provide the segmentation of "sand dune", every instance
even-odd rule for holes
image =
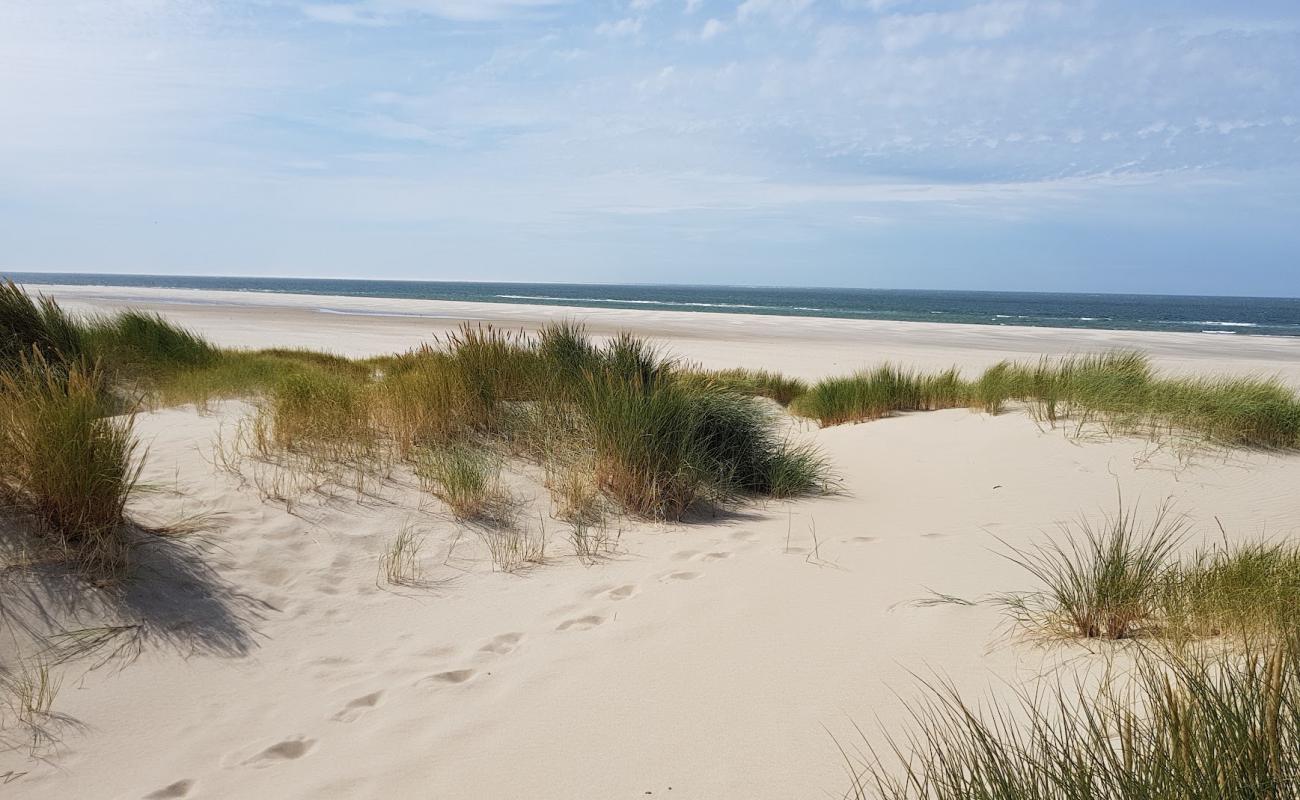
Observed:
[[[63,665],[58,710],[76,721],[44,762],[6,752],[0,770],[21,773],[4,788],[14,797],[780,798],[841,796],[848,785],[835,739],[853,740],[855,724],[897,730],[919,674],[941,673],[965,691],[998,693],[1071,654],[1011,640],[1000,615],[985,606],[916,606],[931,590],[969,597],[1024,587],[1025,577],[996,550],[1037,540],[1060,520],[1113,508],[1118,485],[1131,501],[1173,499],[1203,537],[1293,536],[1300,532],[1300,458],[1256,453],[1173,453],[1133,439],[1078,439],[1014,413],[992,416],[962,410],[906,415],[867,424],[795,431],[823,447],[843,485],[835,496],[745,506],[713,519],[678,525],[621,522],[617,556],[588,566],[574,558],[534,471],[515,466],[510,484],[550,535],[547,563],[518,574],[495,573],[480,541],[407,482],[395,479],[370,496],[309,494],[291,507],[263,500],[250,480],[213,468],[213,441],[247,410],[233,401],[210,410],[168,409],[142,415],[138,429],[150,448],[146,479],[160,489],[138,500],[137,515],[159,521],[197,513],[208,520],[199,555],[181,546],[154,556],[158,582],[123,608],[57,611],[66,627],[117,617],[139,626],[121,635],[132,647],[96,669],[93,656]],[[767,366],[814,378],[890,358],[915,364],[979,366],[1005,356],[1140,345],[1166,368],[1258,371],[1300,382],[1300,340],[775,319],[760,317],[320,298],[43,287],[69,307],[151,306],[227,345],[314,346],[354,355],[396,350],[467,318],[522,325],[575,314],[600,333],[623,327],[651,334],[683,356],[715,366]],[[391,587],[377,579],[378,563],[387,541],[405,525],[423,536],[421,586]],[[316,307],[442,315],[416,318],[319,313]]]

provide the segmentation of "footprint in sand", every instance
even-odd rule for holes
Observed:
[[[756,542],[761,538],[756,534],[744,531],[740,531],[732,534],[730,538],[737,541],[748,542]]]
[[[479,648],[480,652],[500,655],[504,655],[514,651],[523,637],[522,633],[513,632],[503,634],[493,637],[490,641]]]
[[[378,691],[353,699],[330,718],[335,721],[349,723],[354,721],[378,704],[383,695],[383,691]]]
[[[440,645],[434,647],[428,648],[419,652],[418,655],[432,659],[444,658],[452,656],[456,653],[456,648],[449,646],[444,646]]]
[[[563,622],[555,628],[557,631],[578,630],[587,630],[603,624],[606,621],[604,617],[596,615],[588,615],[582,617],[574,618]]]
[[[610,590],[606,595],[613,600],[621,600],[626,599],[637,593],[637,586],[631,584],[627,584]]]
[[[187,797],[195,785],[195,781],[188,779],[182,779],[143,796],[143,800],[174,800]]]
[[[457,685],[466,683],[477,675],[477,671],[473,669],[461,669],[441,672],[427,676],[416,683],[417,686],[436,686]]]
[[[295,760],[307,754],[315,746],[315,740],[301,737],[297,737],[282,741],[268,747],[243,763],[257,767],[273,766],[286,761]]]
[[[950,534],[936,532],[932,533],[921,534],[921,538],[928,539],[932,540],[937,539],[949,538]]]
[[[864,544],[879,541],[879,537],[869,536],[858,536],[849,538],[843,541],[858,544]]]
[[[702,577],[702,573],[690,571],[680,571],[666,574],[661,580],[666,581],[670,580],[679,581],[688,581],[697,579]]]
[[[702,552],[691,550],[681,551],[672,555],[672,559],[676,561],[713,561],[731,558],[733,554],[727,551]]]

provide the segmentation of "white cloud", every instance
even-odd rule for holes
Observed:
[[[684,11],[685,14],[693,14],[701,7],[703,0],[686,0]]]
[[[987,41],[1002,38],[1022,27],[1032,7],[1024,0],[995,0],[950,12],[930,12],[915,14],[893,14],[879,21],[884,46],[891,50],[901,50],[917,46],[933,38],[948,37],[961,41]],[[1054,13],[1056,7],[1045,4],[1033,7],[1035,11]]]
[[[302,11],[308,18],[321,22],[340,24],[375,26],[381,26],[387,24],[384,17],[366,9],[354,5],[336,4],[311,4],[302,7]]]
[[[727,24],[718,19],[712,18],[705,22],[700,31],[700,38],[707,41],[717,36],[722,33],[727,29]]]
[[[643,20],[639,17],[629,17],[613,21],[602,22],[594,29],[598,35],[617,37],[634,35],[640,32]]]
[[[746,0],[737,7],[737,19],[742,22],[764,16],[770,17],[780,22],[788,22],[799,15],[812,5],[813,0]]]
[[[354,3],[307,3],[301,8],[307,16],[320,21],[348,24],[378,25],[394,17],[417,14],[434,16],[456,21],[477,22],[492,21],[542,12],[567,4],[571,0],[362,0]]]

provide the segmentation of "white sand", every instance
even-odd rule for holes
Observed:
[[[3,787],[13,797],[821,798],[841,796],[848,783],[833,736],[855,745],[853,723],[901,731],[899,694],[917,696],[916,673],[938,672],[973,694],[1036,675],[1063,653],[1008,641],[1000,615],[988,607],[914,606],[930,589],[967,597],[1031,587],[1024,575],[996,553],[998,537],[1015,545],[1035,541],[1075,514],[1113,507],[1117,485],[1149,506],[1171,496],[1205,539],[1219,537],[1216,516],[1232,537],[1294,536],[1300,526],[1300,458],[1247,453],[1202,455],[1188,464],[1136,440],[1077,442],[1013,412],[995,418],[958,409],[804,433],[822,445],[843,481],[842,495],[745,508],[713,521],[679,527],[624,523],[619,557],[590,567],[576,563],[559,523],[549,520],[551,562],[520,575],[494,574],[478,541],[410,487],[388,486],[382,498],[314,497],[286,510],[207,462],[215,434],[245,409],[230,403],[212,415],[169,409],[141,417],[140,430],[150,445],[147,479],[167,490],[143,498],[136,511],[155,520],[198,511],[217,512],[203,557],[215,574],[185,579],[175,563],[160,568],[158,595],[137,601],[145,634],[137,659],[65,664],[56,709],[77,721],[45,762],[5,753],[0,769],[26,772]],[[676,352],[712,365],[770,366],[810,377],[865,366],[885,356],[909,363],[980,365],[1005,356],[1141,345],[1170,369],[1229,369],[1300,377],[1300,340],[875,323],[658,312],[596,311],[532,307],[50,287],[61,301],[101,308],[148,304],[226,344],[318,347],[353,354],[398,350],[465,317],[526,325],[557,316],[580,316],[599,332],[621,327],[657,335]],[[391,534],[409,521],[426,535],[421,561],[434,585],[423,589],[378,588],[376,563]],[[549,510],[534,475],[513,478],[533,518]],[[318,307],[446,315],[438,319],[323,314]],[[232,305],[179,305],[176,298]]]

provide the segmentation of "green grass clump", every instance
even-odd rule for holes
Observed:
[[[1245,639],[1274,637],[1300,629],[1300,544],[1288,541],[1223,544],[1201,551],[1170,569],[1159,598],[1163,627],[1171,635],[1186,638],[1229,636]]]
[[[1015,622],[1037,635],[1111,639],[1158,637],[1177,644],[1221,635],[1244,641],[1262,638],[1271,640],[1300,631],[1300,544],[1291,541],[1224,543],[1182,557],[1178,551],[1187,538],[1187,522],[1162,507],[1149,522],[1141,522],[1136,511],[1122,509],[1096,525],[1085,520],[1065,530],[1066,536],[1029,549],[1012,548],[1007,557],[1024,568],[1044,587],[1037,590],[999,595],[993,600],[1008,610]]]
[[[872,370],[848,377],[829,378],[819,382],[792,403],[791,409],[801,415],[817,419],[823,426],[878,419],[902,411],[926,411],[966,406],[970,403],[971,389],[955,368],[937,374],[927,375],[888,364],[884,364]]]
[[[1173,429],[1198,432],[1211,441],[1227,445],[1277,449],[1300,448],[1300,401],[1294,391],[1277,381],[1245,378],[1205,378],[1201,379],[1172,379],[1158,382],[1151,391],[1152,414]]]
[[[267,408],[270,423],[269,434],[277,447],[293,451],[323,447],[332,448],[370,440],[373,436],[370,411],[370,394],[368,385],[332,372],[316,371],[291,374],[279,383],[271,394]]]
[[[113,403],[103,390],[104,379],[98,368],[79,361],[55,365],[38,353],[0,374],[0,500],[32,517],[63,554],[95,575],[116,575],[128,562],[129,546],[124,529],[126,504],[137,488],[142,462],[133,430],[133,416],[116,414]]]
[[[1149,523],[1143,523],[1136,512],[1122,508],[1114,515],[1106,517],[1099,526],[1083,518],[1074,529],[1066,528],[1064,537],[1030,549],[1011,549],[1008,557],[1035,577],[1045,588],[1037,591],[1004,595],[1000,599],[1019,624],[1036,631],[1088,638],[1126,639],[1149,631],[1161,621],[1161,594],[1173,567],[1170,558],[1185,538],[1186,522],[1162,508]]]
[[[425,445],[440,445],[465,440],[478,428],[483,428],[486,411],[480,404],[482,395],[469,391],[450,357],[445,353],[426,350],[404,357],[398,367],[387,372],[376,385],[375,411],[380,424],[403,457],[409,457],[414,447]]]
[[[209,366],[218,360],[220,354],[217,348],[201,336],[174,324],[157,314],[128,310],[113,316],[92,320],[85,327],[85,335],[90,351],[103,362],[126,374],[140,374],[153,376],[171,373],[181,369]]]
[[[581,325],[566,321],[546,325],[537,335],[536,352],[542,366],[540,377],[553,377],[555,382],[573,385],[581,381],[584,375],[598,367],[601,358],[600,351],[592,342]]]
[[[717,476],[711,473],[696,436],[701,430],[700,398],[706,393],[693,391],[672,382],[646,384],[629,382],[615,372],[591,374],[581,408],[583,428],[593,450],[597,484],[628,512],[650,517],[679,517],[709,493]]]
[[[753,398],[712,384],[701,385],[674,379],[669,364],[637,360],[615,354],[604,371],[590,375],[582,403],[583,422],[594,449],[598,484],[625,509],[640,516],[678,518],[700,503],[718,501],[745,494],[792,495],[812,490],[824,482],[825,466],[813,449],[790,447],[778,438],[772,413]]]
[[[13,282],[7,280],[0,283],[0,372],[18,368],[21,361],[37,353],[48,364],[74,360],[82,354],[84,343],[81,329],[52,299],[41,297],[33,298]]]
[[[934,686],[928,701],[914,707],[911,733],[889,736],[888,760],[869,751],[858,761],[850,758],[854,779],[848,797],[887,800],[1200,800],[1292,800],[1300,794],[1300,646],[1293,637],[1240,654],[1212,648],[1192,653],[1139,652],[1131,677],[1108,681],[1098,690],[1058,677],[1008,703],[967,704],[950,686]]]
[[[1035,365],[1001,361],[968,383],[954,370],[936,374],[916,373],[888,365],[855,376],[823,379],[791,404],[792,411],[830,425],[877,419],[899,411],[940,409],[966,405],[996,415],[1012,402],[1024,403],[1036,418],[1053,424],[1068,419],[1079,431],[1091,424],[1118,435],[1140,435],[1159,440],[1269,449],[1300,449],[1300,395],[1277,379],[1239,378],[1160,378],[1145,355],[1131,350],[1039,360]]]
[[[254,351],[238,350],[219,350],[216,358],[200,366],[179,368],[165,373],[156,373],[144,380],[155,399],[165,405],[192,403],[203,406],[215,400],[234,398],[254,398],[271,392],[289,376],[324,374],[333,375],[359,383],[368,382],[376,369],[369,360],[354,360],[331,354],[311,351],[281,348]]]
[[[1034,368],[1007,364],[1007,396],[1027,402],[1038,417],[1052,422],[1069,417],[1079,424],[1096,423],[1113,432],[1199,440],[1226,446],[1280,449],[1300,448],[1300,399],[1293,390],[1276,380],[1249,378],[1159,378],[1145,355],[1129,350],[1098,355],[1066,357],[1055,362],[1043,360]]]
[[[425,489],[443,501],[458,519],[492,519],[503,521],[509,509],[509,497],[500,487],[501,462],[483,449],[461,444],[423,449],[418,451],[415,459],[416,471]]]
[[[1024,383],[1025,374],[1009,362],[1004,361],[996,364],[984,371],[971,387],[970,406],[990,414],[1001,414],[1008,400],[1019,395],[1026,390],[1022,388]]]
[[[768,398],[786,407],[794,400],[808,391],[808,385],[805,381],[770,371],[738,368],[719,370],[695,370],[684,373],[683,378],[689,381],[711,382],[741,394]]]
[[[459,332],[446,336],[443,347],[465,399],[463,413],[474,426],[483,431],[494,430],[503,421],[502,404],[530,398],[535,390],[537,360],[531,342],[522,335],[488,326],[464,325]]]

